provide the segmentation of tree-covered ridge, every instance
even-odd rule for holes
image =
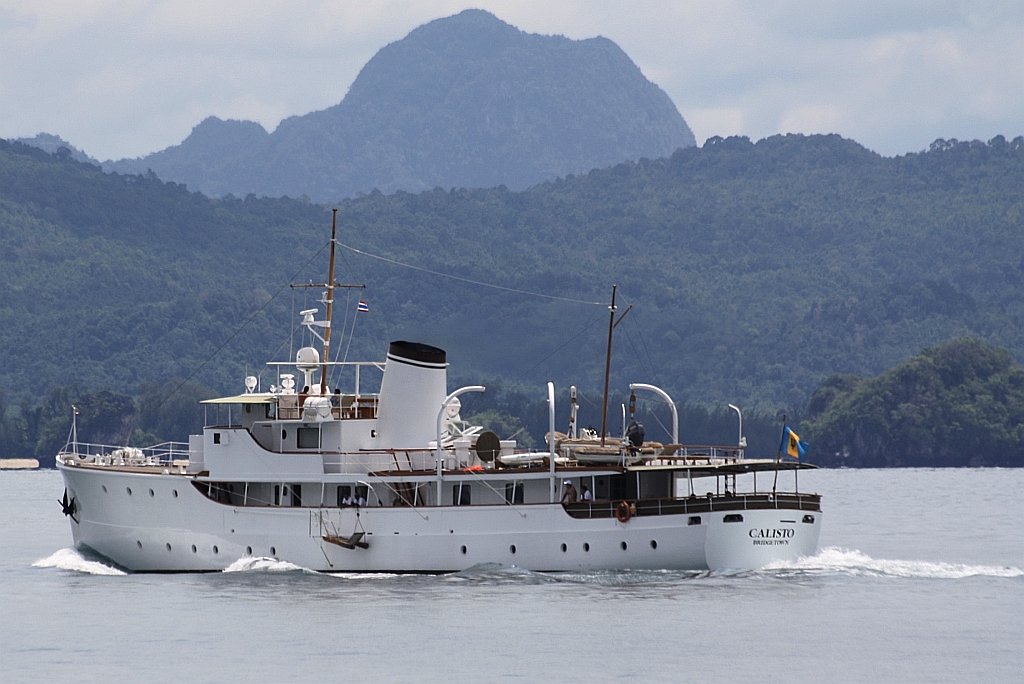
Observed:
[[[572,383],[591,394],[601,386],[610,284],[618,283],[620,308],[635,305],[616,332],[612,387],[646,381],[665,388],[679,404],[722,413],[728,402],[743,406],[745,419],[794,412],[825,379],[837,373],[877,375],[924,349],[969,334],[1024,358],[1024,196],[1024,139],[936,143],[931,150],[890,160],[836,136],[777,136],[754,143],[742,138],[719,139],[665,158],[622,164],[515,192],[504,188],[367,195],[339,204],[340,241],[384,260],[341,249],[338,279],[365,285],[372,313],[360,317],[349,359],[380,359],[389,339],[416,339],[447,349],[453,384],[484,383],[524,394],[517,407],[544,400],[544,383],[552,379],[561,393]],[[322,280],[330,211],[295,199],[212,199],[150,176],[119,176],[17,144],[0,143],[0,352],[7,417],[25,416],[43,403],[109,391],[138,399],[153,391],[166,393],[186,379],[214,393],[239,391],[243,375],[289,355],[289,330],[307,301],[288,292],[291,281]],[[135,427],[164,439],[182,435],[141,419]],[[528,427],[538,442],[547,426],[542,405]],[[338,330],[353,323],[349,303],[336,308]],[[590,305],[523,295],[524,290],[599,303]],[[774,452],[769,426],[754,453]],[[494,408],[491,390],[469,412]],[[56,409],[62,427],[52,433],[66,432],[67,408]]]
[[[255,123],[207,118],[181,144],[139,159],[105,163],[105,169],[126,173],[143,173],[150,168],[163,179],[181,182],[210,195],[308,196],[320,201],[332,201],[361,192],[421,191],[435,187],[524,187],[568,173],[577,173],[627,160],[668,155],[677,148],[695,145],[693,135],[668,96],[645,77],[627,55],[610,40],[599,38],[577,41],[563,37],[527,34],[481,10],[468,10],[418,27],[405,38],[382,48],[364,67],[341,102],[328,109],[286,119],[271,134]]]
[[[877,377],[833,376],[814,393],[809,406],[811,421],[806,424],[806,435],[813,443],[816,462],[829,465],[872,466],[1024,466],[1024,369],[1006,352],[972,338],[961,338],[927,350]]]

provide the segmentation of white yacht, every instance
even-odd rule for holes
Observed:
[[[741,570],[815,554],[822,520],[820,495],[797,491],[797,470],[813,466],[782,458],[746,459],[742,437],[733,445],[680,444],[674,403],[661,388],[635,382],[630,389],[655,393],[673,410],[672,443],[653,443],[625,427],[614,437],[577,432],[574,387],[568,433],[555,431],[555,387],[548,382],[549,428],[545,452],[522,452],[514,442],[461,420],[461,399],[485,387],[448,388],[446,351],[418,342],[392,341],[384,363],[329,362],[335,234],[332,230],[331,266],[325,288],[326,319],[316,320],[316,310],[303,311],[303,325],[323,341],[323,352],[304,346],[291,363],[302,377],[303,391],[285,363],[275,363],[278,380],[269,391],[259,391],[256,377],[247,377],[243,394],[206,400],[206,427],[186,443],[167,443],[146,449],[80,443],[75,433],[55,460],[66,484],[61,508],[70,521],[75,544],[128,570],[143,572],[218,571],[243,557],[271,557],[324,572],[450,572],[489,562],[539,571],[618,569]],[[329,388],[327,378],[338,376],[341,387]],[[793,482],[792,491],[778,490],[780,482]]]

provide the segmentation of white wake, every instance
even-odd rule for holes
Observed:
[[[77,550],[73,548],[62,548],[46,558],[35,561],[32,567],[47,568],[54,568],[87,574],[113,576],[120,576],[128,574],[113,566],[97,561],[87,559]]]
[[[960,579],[971,577],[988,577],[1011,578],[1024,576],[1024,569],[1010,566],[979,565],[913,560],[875,559],[857,550],[850,550],[837,547],[825,547],[815,555],[790,562],[782,562],[766,566],[764,570],[792,570],[823,574],[837,572],[854,575],[911,578]]]
[[[286,561],[268,557],[241,557],[222,571],[226,573],[241,572],[314,572],[306,568]]]

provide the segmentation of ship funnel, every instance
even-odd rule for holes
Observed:
[[[378,445],[383,448],[425,448],[436,436],[436,424],[438,412],[447,395],[447,370],[446,354],[444,350],[423,343],[396,341],[390,344],[380,389],[378,412]]]

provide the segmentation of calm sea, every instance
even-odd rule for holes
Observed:
[[[70,548],[70,532],[57,501],[64,489],[57,471],[0,472],[0,682],[240,681],[481,682],[500,680],[579,682],[1021,682],[1024,664],[1024,470],[825,470],[800,474],[800,488],[823,493],[825,514],[820,553],[791,565],[743,574],[636,572],[545,575],[497,567],[444,576],[392,575],[323,575],[267,559],[246,559],[222,574],[128,575],[79,555]]]

